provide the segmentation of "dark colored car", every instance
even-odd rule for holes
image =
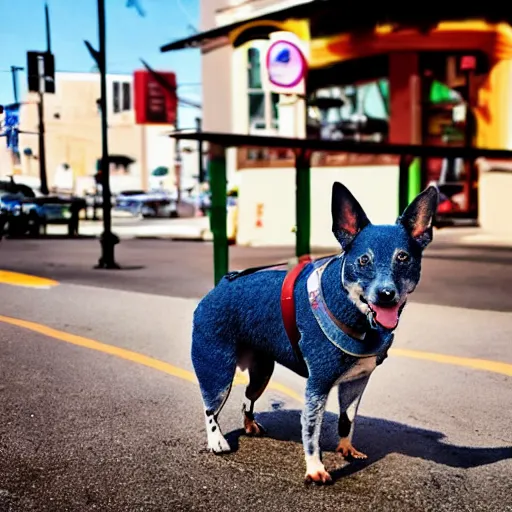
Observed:
[[[78,215],[80,210],[86,207],[85,200],[79,198],[37,197],[35,193],[30,187],[12,182],[0,182],[0,205],[1,219],[0,226],[2,234],[7,234],[11,236],[38,235],[45,231],[47,224],[68,224],[68,235],[75,235],[78,230]]]
[[[39,233],[40,225],[41,224],[40,213],[37,209],[24,204],[27,200],[31,201],[35,199],[35,194],[31,188],[24,185],[16,184],[12,182],[0,182],[0,212],[1,220],[0,224],[1,235],[22,235],[27,233],[34,234]]]

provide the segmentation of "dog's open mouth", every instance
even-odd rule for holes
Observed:
[[[405,305],[405,301],[400,301],[395,304],[391,304],[384,306],[368,302],[365,298],[361,296],[361,300],[368,305],[375,322],[382,326],[383,328],[392,330],[396,328],[398,324],[400,314]]]

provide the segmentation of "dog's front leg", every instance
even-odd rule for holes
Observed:
[[[354,429],[354,423],[362,396],[369,380],[369,376],[360,378],[356,380],[340,383],[338,387],[338,399],[340,411],[338,423],[338,431],[340,438],[336,451],[347,458],[366,459],[367,455],[357,450],[352,444],[352,440]]]
[[[306,467],[305,483],[328,484],[332,482],[332,478],[326,470],[321,459],[320,445],[319,441],[324,412],[330,388],[326,390],[321,388],[310,377],[307,382],[306,386],[305,403],[301,419],[302,427],[302,439],[305,453]]]

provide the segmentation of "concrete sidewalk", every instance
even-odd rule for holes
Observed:
[[[484,230],[479,227],[446,227],[434,230],[434,239],[463,246],[473,246],[496,247],[512,248],[512,235],[504,233],[495,233]]]
[[[112,226],[113,230],[121,239],[140,238],[157,238],[187,240],[196,240],[201,241],[211,239],[208,217],[196,217],[172,219],[161,219],[141,220],[130,217],[116,217],[112,219]],[[103,231],[103,225],[102,221],[81,220],[79,226],[79,234],[82,236],[99,237]],[[67,226],[61,225],[50,225],[47,230],[47,234],[52,235],[67,235]]]

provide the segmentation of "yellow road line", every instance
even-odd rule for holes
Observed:
[[[0,270],[0,283],[15,286],[27,287],[44,289],[53,287],[58,285],[59,283],[54,280],[10,271]]]
[[[116,357],[137,363],[142,365],[165,373],[183,380],[197,384],[197,380],[193,372],[180,368],[160,360],[132,351],[119,347],[99,342],[95,340],[54,329],[44,325],[29,321],[0,315],[0,322],[6,323],[12,325],[30,330],[56,340],[112,355]],[[304,401],[302,396],[291,389],[279,383],[270,382],[267,389],[272,389],[300,402]],[[234,385],[247,385],[248,380],[245,374],[237,372],[234,381]]]
[[[470,358],[446,355],[442,354],[425,352],[413,350],[395,348],[390,350],[390,353],[396,356],[430,361],[438,363],[465,367],[483,371],[485,371],[502,374],[512,377],[512,364],[501,362],[474,358]]]
[[[99,342],[95,340],[61,331],[44,325],[29,321],[0,315],[0,322],[23,328],[63,342],[101,352],[151,368],[192,383],[197,384],[197,380],[193,372],[175,366],[169,363],[132,351],[119,347]],[[485,360],[459,357],[397,348],[389,350],[393,355],[448,364],[512,376],[512,364]],[[304,401],[301,395],[285,385],[270,381],[268,388],[278,392],[301,403]],[[237,372],[234,381],[234,385],[247,385],[248,380],[245,374]]]

